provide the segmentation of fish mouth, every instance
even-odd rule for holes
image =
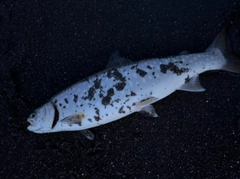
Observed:
[[[35,124],[35,122],[31,119],[27,119],[27,122],[31,123],[30,124],[27,128],[29,131],[36,132],[41,129],[40,127]]]
[[[30,124],[30,126],[36,126],[33,120],[31,119],[27,119],[27,122],[31,123]]]

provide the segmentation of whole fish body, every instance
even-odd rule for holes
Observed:
[[[216,38],[210,47],[204,53],[188,54],[182,54],[176,57],[147,59],[137,62],[132,62],[118,56],[118,53],[114,53],[111,57],[107,69],[91,76],[73,85],[51,98],[49,102],[37,109],[29,116],[27,120],[30,124],[28,130],[38,133],[46,133],[62,131],[74,131],[78,130],[82,131],[84,135],[90,139],[93,139],[93,134],[87,129],[108,123],[124,117],[135,112],[142,112],[150,116],[154,117],[158,116],[151,104],[167,96],[177,90],[200,92],[205,90],[200,84],[198,74],[211,70],[224,70],[240,73],[240,59],[232,55],[230,51],[227,47],[225,37],[227,33],[223,30]]]

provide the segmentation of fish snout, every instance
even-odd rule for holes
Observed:
[[[33,132],[37,130],[38,127],[37,126],[34,120],[30,118],[29,119],[28,117],[27,122],[31,124],[27,127],[28,130]]]

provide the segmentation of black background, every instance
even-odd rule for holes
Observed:
[[[159,57],[178,54],[185,49],[193,53],[203,51],[210,45],[217,33],[234,19],[237,12],[237,0],[184,0],[180,1],[174,0],[162,1],[152,0],[140,1],[120,0],[116,1],[104,0],[95,1],[89,0],[82,1],[78,0],[26,1],[0,1],[0,103],[0,112],[1,116],[0,127],[0,177],[7,178],[107,178],[113,177],[127,178],[238,178],[240,174],[240,75],[222,71],[200,74],[200,80],[206,91],[202,93],[194,93],[178,91],[164,99],[154,104],[158,118],[149,118],[136,113],[117,121],[91,130],[96,136],[95,141],[89,141],[78,132],[64,132],[38,135],[27,131],[27,116],[35,109],[46,102],[53,95],[79,80],[104,69],[112,52],[117,49],[125,56],[134,61],[146,58]]]

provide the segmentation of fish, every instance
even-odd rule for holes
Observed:
[[[48,102],[31,113],[27,119],[30,124],[27,130],[37,133],[48,133],[64,131],[79,131],[90,140],[94,140],[94,135],[89,129],[115,121],[136,112],[140,112],[151,117],[159,117],[152,104],[164,98],[177,90],[193,92],[202,92],[205,90],[201,85],[199,79],[199,74],[207,71],[216,70],[223,70],[236,73],[240,73],[240,59],[232,53],[227,44],[226,37],[226,30],[222,30],[217,36],[212,43],[204,52],[191,54],[185,51],[179,55],[166,58],[152,58],[134,62],[120,56],[118,51],[114,52],[110,58],[106,69],[80,81],[52,97]]]

